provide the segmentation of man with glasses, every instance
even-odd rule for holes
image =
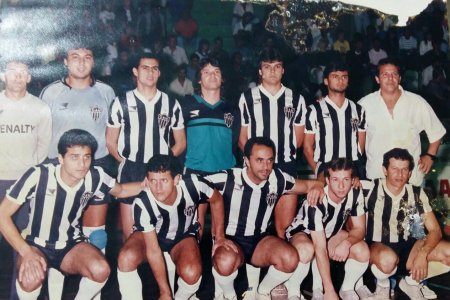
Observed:
[[[375,78],[381,89],[362,98],[358,103],[365,109],[367,122],[365,147],[367,156],[366,174],[369,179],[384,178],[382,163],[384,153],[393,148],[398,147],[407,149],[412,155],[414,159],[414,168],[408,183],[415,185],[421,185],[424,177],[430,171],[443,137],[446,131],[429,104],[419,95],[406,91],[399,85],[401,79],[399,65],[390,58],[380,60],[378,67],[378,73]],[[420,131],[426,133],[429,143],[426,151],[421,153]]]

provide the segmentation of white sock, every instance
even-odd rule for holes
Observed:
[[[214,267],[212,267],[212,271],[214,283],[214,298],[221,298],[221,294],[223,294],[222,288],[221,287],[216,279],[216,277],[214,275],[215,271]]]
[[[355,291],[362,287],[364,284],[362,275],[358,280],[355,285]]]
[[[234,287],[234,281],[238,274],[237,270],[228,276],[224,276],[220,275],[213,267],[212,272],[215,282],[219,285],[221,290],[223,291],[223,294],[224,298],[231,299],[236,296],[237,296]]]
[[[41,286],[33,291],[29,292],[24,291],[21,287],[17,279],[16,282],[16,288],[17,294],[20,300],[36,300],[38,297],[40,293],[42,286]]]
[[[65,276],[59,271],[58,270],[53,268],[49,268],[48,271],[48,289],[49,299],[52,300],[58,300],[62,299],[62,298],[64,283]]]
[[[310,268],[310,262],[306,263],[302,263],[300,262],[292,275],[285,283],[288,293],[288,298],[293,297],[291,296],[296,296],[300,297],[300,288],[301,284],[308,273]]]
[[[174,286],[176,267],[169,253],[170,252],[163,252],[164,257],[167,270],[167,275],[169,280],[169,284],[173,295],[174,293]]]
[[[119,289],[123,300],[138,300],[143,299],[142,292],[142,283],[137,270],[129,272],[123,272],[117,269],[117,276],[119,285]]]
[[[390,287],[390,284],[389,277],[395,274],[397,267],[389,274],[383,273],[380,269],[379,271],[378,267],[374,264],[371,265],[371,270],[373,274],[377,280],[377,285],[381,286],[382,287]]]
[[[261,269],[250,264],[246,264],[246,270],[248,285],[248,290],[255,291],[256,291],[257,288],[259,284],[260,270]]]
[[[101,290],[105,284],[107,280],[104,280],[106,281],[100,283],[92,280],[86,277],[82,277],[79,285],[79,289],[77,294],[74,300],[80,300],[93,299],[96,295],[100,293]]]
[[[175,300],[186,300],[190,298],[191,296],[195,294],[199,287],[201,282],[201,277],[199,278],[197,282],[191,285],[187,284],[180,276],[177,281],[178,285],[178,289],[174,297]]]
[[[345,268],[345,274],[343,282],[341,288],[341,290],[346,291],[354,290],[356,282],[359,280],[364,273],[368,266],[368,261],[366,262],[360,262],[354,259],[348,258],[345,264],[344,270]]]
[[[311,267],[313,280],[312,287],[313,290],[319,289],[320,290],[323,292],[323,284],[322,279],[320,273],[318,269],[316,258],[315,257],[312,261],[312,263]]]
[[[270,266],[266,275],[263,279],[258,288],[258,293],[265,295],[268,295],[271,291],[275,287],[289,279],[290,277],[293,273],[287,273],[277,270],[274,266]]]

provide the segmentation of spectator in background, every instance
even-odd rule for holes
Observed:
[[[379,39],[375,38],[373,41],[373,47],[368,53],[369,58],[370,62],[370,66],[373,73],[374,75],[377,68],[378,64],[380,60],[388,57],[386,52],[382,49],[381,48],[381,43]]]
[[[417,39],[412,35],[410,27],[406,27],[403,34],[399,40],[399,58],[401,59],[400,64],[404,67],[408,68],[415,69],[417,65],[418,51],[418,46]]]
[[[227,51],[223,49],[223,40],[221,36],[217,36],[214,40],[214,42],[209,56],[212,58],[216,59],[219,63],[219,65],[224,66],[229,62],[229,55]]]
[[[254,9],[252,4],[250,3],[245,3],[240,1],[236,1],[236,2],[233,9],[232,24],[232,29],[234,29],[236,24],[242,20],[244,13],[249,12],[254,13]]]
[[[137,35],[141,41],[147,40],[151,41],[155,39],[160,38],[164,35],[164,23],[163,16],[160,11],[160,6],[158,1],[154,1],[146,0],[142,5],[141,10],[137,19],[136,32]]]
[[[443,117],[448,117],[450,110],[450,103],[449,99],[450,95],[450,86],[446,78],[445,71],[440,67],[435,67],[432,72],[433,77],[425,87],[425,91],[427,99],[430,104],[436,112],[438,116]]]
[[[200,60],[197,54],[193,53],[190,57],[190,64],[187,66],[186,71],[187,78],[193,82],[197,83],[197,76],[199,69],[200,71],[200,66],[199,64]]]
[[[196,49],[197,47],[198,22],[192,18],[190,9],[185,9],[182,14],[180,19],[175,23],[175,31],[179,37],[177,39],[178,45],[184,48],[189,47]]]
[[[115,19],[115,14],[112,10],[112,3],[110,2],[105,2],[102,10],[99,14],[99,18],[103,25],[109,25],[113,23]]]
[[[197,51],[195,53],[200,59],[200,61],[209,57],[210,51],[210,45],[208,40],[206,39],[201,39],[199,43]]]
[[[177,66],[183,64],[183,63],[188,64],[188,59],[186,54],[185,49],[177,45],[177,39],[175,35],[170,35],[167,40],[167,46],[163,48],[163,52],[171,57],[173,61]]]
[[[425,39],[420,42],[419,51],[420,56],[423,56],[428,52],[432,50],[433,50],[432,34],[429,30],[425,35]]]
[[[125,50],[121,50],[118,59],[113,66],[111,74],[111,83],[117,95],[124,95],[126,91],[132,90],[135,86],[135,84],[132,72],[133,67],[133,63],[130,59],[128,52]]]
[[[243,15],[241,20],[234,25],[232,33],[235,37],[239,32],[244,31],[247,35],[252,36],[253,30],[253,24],[257,22],[254,17],[253,13],[249,12],[245,12]]]
[[[354,41],[353,49],[347,53],[346,57],[346,61],[349,67],[349,85],[347,91],[348,95],[350,99],[359,99],[365,96],[366,92],[363,85],[366,79],[369,74],[369,70],[370,62],[368,54],[363,48],[363,42],[360,38]]]
[[[187,95],[192,95],[194,92],[192,81],[186,78],[186,66],[185,64],[181,64],[181,65],[177,67],[177,77],[171,82],[169,86],[169,90],[176,95],[179,100],[183,97]]]
[[[392,57],[397,58],[399,50],[399,40],[397,36],[397,33],[396,28],[391,27],[387,33],[386,37],[383,42],[383,48],[386,52],[389,57]]]
[[[342,55],[345,55],[349,50],[350,52],[350,46],[349,42],[345,39],[345,34],[343,30],[339,30],[337,33],[337,38],[336,40],[333,44],[333,50],[338,52]]]
[[[122,27],[122,28],[128,25],[132,26],[134,28],[136,24],[138,16],[138,11],[132,6],[131,1],[132,0],[123,0],[121,5],[116,9],[115,13],[116,21],[118,22],[119,28]]]

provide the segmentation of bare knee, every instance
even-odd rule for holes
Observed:
[[[386,274],[390,274],[396,267],[398,265],[399,259],[397,255],[391,250],[392,251],[380,251],[377,256],[377,259],[373,259],[372,263],[376,265],[380,271]]]
[[[274,263],[275,268],[283,272],[290,273],[294,272],[299,262],[299,256],[297,250],[293,247],[289,245],[289,247],[283,247],[282,250],[275,254],[274,252],[274,255],[276,256],[275,265]]]
[[[141,261],[140,260],[140,255],[130,248],[126,247],[121,249],[119,253],[118,260],[118,267],[120,271],[125,272],[130,272],[136,270]]]
[[[200,264],[201,263],[193,263],[189,262],[180,267],[177,266],[177,272],[178,274],[186,283],[190,285],[194,284],[200,279],[202,272],[202,268]]]
[[[226,250],[222,247],[218,249],[217,249],[215,253],[213,258],[214,266],[216,270],[220,275],[224,276],[228,276],[235,272],[241,263],[239,256],[239,255],[232,251],[228,250]]]
[[[93,261],[89,263],[89,272],[87,276],[90,279],[96,282],[103,282],[107,280],[110,274],[110,268],[106,260],[102,259],[98,259],[100,260],[93,260]]]
[[[300,262],[303,263],[307,263],[311,261],[314,256],[314,247],[312,243],[303,243],[295,246],[298,253]]]
[[[22,290],[28,293],[32,292],[41,287],[42,285],[43,280],[39,279],[31,280],[27,280],[25,279],[20,282],[19,283],[20,286]]]
[[[351,246],[350,251],[350,255],[349,257],[356,260],[360,262],[365,262],[369,261],[370,257],[370,252],[369,248],[365,242],[361,241]]]

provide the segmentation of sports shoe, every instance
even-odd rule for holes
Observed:
[[[359,296],[358,295],[354,290],[350,290],[346,291],[340,290],[339,293],[339,297],[343,300],[359,300]]]
[[[420,285],[411,285],[407,283],[405,279],[401,279],[399,286],[400,290],[404,292],[411,300],[422,300],[426,299],[422,294]]]
[[[219,293],[221,294],[215,295],[214,296],[213,300],[224,300],[223,293]]]
[[[313,291],[311,300],[322,300],[324,299],[324,295],[321,289],[314,289]]]
[[[188,299],[191,300],[200,300],[196,295],[195,293],[194,295],[193,295]]]
[[[271,300],[271,296],[269,292],[269,294],[261,294],[258,292],[256,292],[256,300]]]
[[[297,296],[297,295],[289,297],[288,300],[306,300],[306,298],[302,295],[300,293],[300,296]]]
[[[251,288],[247,289],[242,295],[242,300],[256,300],[256,291]]]
[[[424,284],[420,284],[420,289],[422,294],[424,298],[429,299],[437,299],[437,294],[426,285]]]
[[[362,286],[356,290],[357,295],[358,295],[361,300],[369,300],[376,299],[374,293],[372,293],[366,285],[364,285]]]
[[[390,298],[390,287],[385,287],[378,285],[377,284],[376,289],[374,295],[374,299],[381,300],[389,300]]]

